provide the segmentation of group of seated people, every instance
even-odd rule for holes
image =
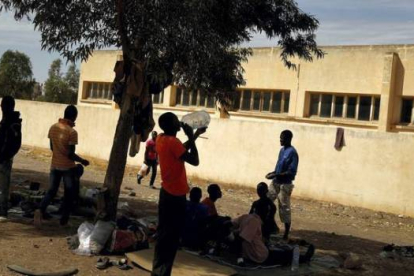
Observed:
[[[190,198],[187,204],[186,215],[186,219],[181,240],[182,246],[193,250],[199,250],[204,253],[215,254],[223,244],[232,253],[237,256],[237,264],[243,266],[246,261],[257,264],[268,265],[288,265],[292,262],[293,247],[288,245],[275,247],[270,245],[269,241],[271,234],[277,233],[279,230],[275,221],[276,205],[267,197],[268,187],[266,183],[262,182],[257,185],[257,193],[260,198],[252,204],[250,212],[235,219],[229,217],[219,216],[214,203],[223,196],[219,185],[215,184],[210,184],[207,191],[209,195],[201,202],[202,190],[197,187],[192,188],[190,192]],[[300,255],[299,263],[309,262],[314,252],[314,248],[311,244],[304,255]]]

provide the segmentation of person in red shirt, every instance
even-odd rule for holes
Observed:
[[[219,185],[217,184],[210,184],[208,187],[207,191],[209,195],[209,196],[204,199],[201,203],[207,207],[208,209],[208,214],[211,218],[212,217],[218,216],[218,213],[215,204],[216,201],[222,197],[222,193]]]
[[[156,141],[157,135],[158,135],[156,131],[151,132],[151,139],[149,139],[146,143],[146,148],[145,152],[144,163],[148,166],[148,170],[146,174],[148,174],[150,170],[152,173],[150,183],[150,187],[154,189],[155,189],[154,184],[156,177],[157,173],[158,159],[158,155],[156,151]],[[141,184],[141,180],[145,177],[139,173],[138,172],[137,179],[138,184]]]
[[[156,152],[158,153],[162,179],[159,200],[157,238],[154,253],[152,276],[167,276],[171,275],[172,267],[179,244],[180,234],[185,223],[186,205],[186,195],[189,190],[185,167],[185,162],[195,166],[199,166],[199,160],[198,151],[195,142],[199,135],[205,132],[206,128],[198,129],[194,134],[192,128],[180,122],[175,114],[168,112],[163,114],[159,118],[159,126],[165,132],[157,137],[156,142]],[[183,144],[176,136],[181,127],[188,138],[187,142]]]

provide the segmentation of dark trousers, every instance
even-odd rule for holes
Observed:
[[[144,162],[148,167],[147,175],[150,171],[152,172],[150,182],[150,186],[153,186],[156,178],[157,172],[157,170],[158,164],[156,160],[147,160]],[[138,176],[139,180],[143,179],[145,175],[139,175],[138,173]]]
[[[157,173],[157,169],[158,165],[157,166],[157,161],[153,161],[155,162],[148,162],[149,169],[148,167],[148,169],[152,171],[150,182],[150,186],[153,186],[156,178]]]
[[[7,217],[8,213],[9,191],[10,187],[10,183],[12,164],[12,160],[5,160],[7,161],[3,161],[0,165],[0,216],[4,216]]]
[[[48,206],[57,194],[60,184],[60,183],[63,178],[64,188],[64,196],[61,208],[62,211],[61,224],[66,224],[69,218],[73,206],[73,202],[76,197],[75,193],[76,191],[76,185],[74,176],[74,172],[72,169],[66,170],[62,170],[52,169],[50,173],[50,186],[48,191],[42,201],[40,205],[40,209],[43,214],[45,213]]]
[[[163,189],[161,189],[159,199],[159,212],[158,217],[157,240],[155,247],[154,255],[152,276],[170,276],[171,274],[173,264],[177,250],[178,250],[180,235],[185,222],[186,200],[186,196],[174,196],[170,194]]]

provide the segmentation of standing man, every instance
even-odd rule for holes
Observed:
[[[189,190],[185,167],[185,162],[195,166],[199,166],[199,157],[195,142],[199,135],[205,132],[205,128],[197,130],[194,135],[192,128],[187,125],[181,124],[176,115],[170,112],[161,115],[159,119],[159,126],[165,132],[157,137],[156,144],[156,150],[159,156],[162,182],[159,198],[159,204],[157,238],[154,253],[152,276],[167,276],[171,275],[172,267],[179,244],[180,234],[185,223],[186,203],[186,195]],[[181,126],[189,140],[183,145],[176,136]]]
[[[75,194],[77,190],[76,185],[75,172],[76,174],[76,166],[75,162],[80,162],[84,167],[89,165],[90,162],[78,156],[75,152],[75,148],[78,143],[78,133],[74,128],[78,113],[76,107],[70,104],[65,110],[63,119],[59,119],[57,123],[51,126],[48,136],[50,140],[50,148],[53,152],[52,157],[50,176],[50,186],[48,191],[40,205],[40,210],[37,210],[35,214],[35,224],[40,225],[42,219],[47,217],[46,209],[57,193],[62,179],[64,183],[64,199],[61,207],[62,213],[60,221],[60,225],[65,226],[68,222],[73,205],[73,201],[77,198]]]
[[[295,178],[297,171],[299,160],[297,152],[291,144],[293,136],[292,132],[289,130],[283,130],[280,136],[280,143],[282,147],[280,151],[277,163],[274,171],[266,175],[266,179],[272,179],[272,185],[270,185],[268,196],[273,201],[277,198],[278,202],[280,219],[285,226],[285,231],[283,239],[287,240],[288,238],[291,226],[291,209],[290,198],[294,187],[293,182]]]
[[[13,158],[19,150],[21,146],[21,124],[20,113],[15,111],[14,112],[15,105],[15,101],[13,97],[9,96],[4,96],[1,102],[2,118],[0,125],[0,222],[7,221],[10,181]]]
[[[155,189],[154,184],[156,177],[157,173],[158,159],[158,155],[156,151],[156,141],[157,135],[158,135],[156,131],[151,132],[151,139],[149,139],[146,143],[146,148],[145,152],[144,163],[148,166],[148,170],[151,170],[152,172],[150,183],[150,188],[151,188]],[[141,180],[145,177],[139,173],[138,172],[137,179],[138,184],[141,184]],[[148,171],[147,174],[149,173]]]

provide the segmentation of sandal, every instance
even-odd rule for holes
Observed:
[[[117,261],[111,261],[111,264],[118,267],[119,269],[124,270],[129,270],[133,268],[129,265],[128,264],[128,260],[124,258]]]
[[[110,258],[104,257],[103,258],[99,258],[96,264],[96,268],[101,270],[106,269],[112,265],[112,264],[109,259]]]

